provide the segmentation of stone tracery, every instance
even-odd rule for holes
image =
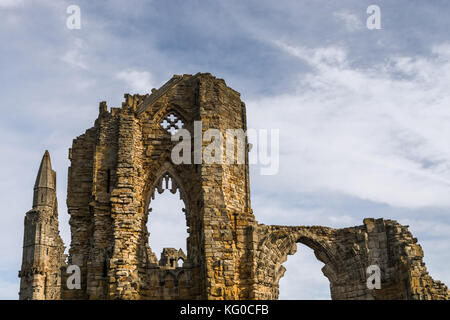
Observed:
[[[182,128],[185,122],[182,118],[181,116],[177,115],[173,112],[170,112],[170,113],[166,115],[160,124],[164,130],[168,132],[172,135],[174,135],[178,130]]]

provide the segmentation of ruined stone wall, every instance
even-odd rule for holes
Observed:
[[[171,113],[183,120],[183,128],[190,131],[194,147],[194,121],[202,121],[202,133],[210,128],[219,129],[225,138],[227,128],[242,129],[245,125],[245,111],[237,92],[227,87],[224,81],[205,75],[176,77],[164,87],[150,95],[126,95],[122,108],[107,110],[106,104],[101,103],[99,116],[94,127],[75,140],[71,152],[71,166],[69,178],[68,204],[73,235],[69,263],[81,263],[83,294],[79,294],[78,298],[120,298],[131,299],[161,297],[161,293],[155,296],[155,272],[159,267],[151,248],[151,236],[146,229],[149,205],[156,189],[160,191],[163,176],[168,175],[175,183],[185,203],[186,224],[189,231],[187,242],[187,259],[182,267],[187,270],[181,274],[190,280],[174,281],[178,283],[189,283],[189,290],[181,295],[186,298],[239,298],[239,259],[245,255],[244,244],[238,245],[235,241],[243,239],[248,221],[255,220],[249,211],[248,180],[248,166],[244,164],[229,166],[222,164],[183,164],[174,166],[171,160],[171,151],[177,142],[172,142],[170,133],[161,127],[161,122]],[[76,298],[67,291],[67,297]],[[173,298],[175,294],[168,294],[167,298]]]
[[[88,278],[87,273],[88,270],[87,265],[91,248],[94,223],[93,220],[93,212],[90,204],[92,200],[93,168],[95,145],[97,134],[97,129],[93,128],[88,130],[82,135],[73,141],[72,147],[69,151],[69,158],[71,165],[68,170],[68,189],[67,206],[70,217],[71,242],[69,251],[68,264],[79,266],[81,271],[81,290],[67,290],[64,286],[62,295],[64,299],[87,299],[87,282]]]
[[[24,300],[57,300],[61,298],[61,272],[60,267],[65,264],[64,247],[61,239],[59,236],[58,225],[53,216],[53,210],[40,211],[32,210],[27,213],[25,220],[25,228],[27,231],[24,235],[23,262],[19,277],[21,278],[20,293],[20,298]]]
[[[104,101],[100,103],[98,118],[91,129],[75,139],[69,153],[68,193],[67,202],[72,237],[67,265],[78,265],[81,270],[81,289],[68,289],[66,285],[67,274],[54,206],[38,208],[39,199],[56,200],[55,186],[43,183],[31,211],[25,220],[24,261],[22,268],[21,298],[38,299],[179,299],[277,299],[279,295],[279,282],[285,271],[283,265],[288,255],[296,253],[296,243],[302,243],[313,249],[317,259],[324,263],[323,272],[330,282],[330,291],[333,299],[449,299],[450,295],[446,286],[430,277],[422,260],[423,252],[406,227],[394,221],[379,219],[365,219],[362,226],[339,229],[316,226],[267,226],[256,222],[251,207],[247,141],[237,145],[231,154],[220,153],[217,163],[195,163],[199,156],[194,147],[208,148],[214,141],[224,148],[230,129],[247,131],[245,105],[240,99],[240,94],[227,86],[224,81],[209,74],[175,76],[159,89],[145,95],[126,95],[122,107],[109,109]],[[185,205],[184,218],[188,234],[185,253],[175,248],[165,248],[159,261],[151,248],[152,236],[146,228],[153,200],[159,192],[178,192]],[[170,153],[180,141],[171,141],[172,133],[182,128],[190,132],[190,164],[174,164]],[[370,265],[379,265],[383,284],[379,290],[368,289],[366,268]],[[216,129],[219,135],[201,141],[208,129]],[[44,242],[55,248],[46,259]],[[195,128],[203,134],[197,138]],[[234,155],[234,162],[230,162],[230,155]]]
[[[248,285],[246,277],[240,274],[246,269],[245,260],[248,256],[248,250],[245,239],[245,228],[255,220],[249,208],[248,177],[248,161],[243,164],[225,164],[226,156],[224,152],[221,164],[202,164],[203,214],[203,230],[205,241],[205,258],[207,299],[238,299],[248,296]],[[201,118],[204,131],[209,128],[218,129],[226,140],[227,129],[246,129],[245,110],[238,93],[225,86],[225,81],[208,78],[202,82],[199,89],[201,113]],[[204,147],[210,143],[204,142]],[[247,152],[247,145],[243,146]]]
[[[255,255],[257,260],[254,266],[255,282],[253,295],[257,299],[278,299],[278,284],[285,271],[282,263],[286,261],[288,255],[296,253],[296,243],[302,243],[313,249],[316,258],[325,264],[322,271],[330,282],[331,299],[364,299],[368,300],[379,299],[387,300],[402,299],[450,299],[450,293],[447,287],[438,281],[434,281],[428,274],[422,260],[423,254],[421,247],[417,243],[417,239],[413,238],[406,226],[402,226],[395,221],[379,219],[365,219],[363,226],[340,229],[334,229],[322,227],[296,227],[259,225],[253,231],[257,246]],[[366,269],[371,265],[377,265],[381,272],[381,289],[369,289],[366,284],[368,276]]]

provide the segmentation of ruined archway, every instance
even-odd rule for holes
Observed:
[[[261,284],[256,296],[260,299],[278,299],[279,295],[279,281],[284,276],[286,269],[282,264],[287,260],[287,256],[295,254],[297,250],[297,243],[301,243],[312,249],[316,258],[324,264],[322,271],[325,277],[329,280],[331,289],[337,281],[341,263],[341,258],[340,254],[332,240],[333,236],[333,229],[320,227],[290,227],[270,226],[260,225],[260,232],[262,236],[259,245],[259,249],[258,263],[256,268],[259,281]],[[326,239],[325,234],[328,234],[328,242]]]
[[[283,264],[286,270],[286,271],[279,281],[279,299],[284,300],[327,300],[331,299],[330,288],[330,283],[321,270],[325,265],[315,257],[313,250],[307,246],[297,242],[297,252],[292,255],[288,255],[287,260]]]
[[[330,283],[331,299],[363,299],[367,300],[380,299],[408,299],[412,296],[416,299],[427,299],[431,297],[429,291],[422,289],[410,289],[417,284],[417,278],[420,274],[424,282],[434,283],[438,299],[445,297],[447,288],[439,282],[434,282],[425,271],[424,263],[422,262],[423,252],[406,227],[402,226],[395,221],[379,219],[364,219],[364,225],[355,227],[336,229],[315,226],[311,227],[299,227],[258,225],[254,232],[253,238],[258,239],[258,247],[254,272],[257,278],[253,293],[256,299],[277,299],[279,295],[279,281],[286,271],[282,264],[286,261],[287,256],[296,253],[296,243],[302,243],[313,249],[317,259],[324,263],[322,271]],[[374,288],[367,285],[368,275],[368,267],[376,265],[381,271],[381,288]]]

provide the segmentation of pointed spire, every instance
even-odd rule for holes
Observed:
[[[42,159],[36,180],[34,188],[45,188],[56,189],[55,182],[55,174],[53,170],[52,169],[50,155],[48,151],[49,150],[46,150]]]
[[[34,187],[33,208],[35,208],[38,206],[46,206],[53,207],[56,199],[56,172],[52,170],[50,155],[48,151],[46,150],[42,159]]]

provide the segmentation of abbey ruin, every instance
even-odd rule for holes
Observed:
[[[392,220],[366,218],[360,226],[339,229],[317,226],[288,226],[266,225],[257,222],[251,208],[248,156],[249,144],[245,144],[245,164],[173,164],[170,153],[176,143],[171,140],[171,132],[182,127],[193,133],[193,121],[202,121],[203,129],[214,128],[223,131],[230,128],[246,130],[246,110],[239,93],[228,87],[222,79],[201,73],[194,75],[175,76],[159,89],[145,95],[126,95],[121,108],[108,108],[105,102],[100,102],[99,115],[94,126],[75,139],[69,153],[70,165],[68,173],[67,206],[70,217],[71,241],[68,257],[64,253],[65,247],[59,234],[56,192],[56,175],[51,166],[49,152],[44,154],[35,184],[32,210],[26,213],[19,299],[277,299],[279,294],[278,284],[285,271],[283,264],[296,250],[296,243],[302,243],[313,249],[317,259],[324,263],[323,273],[329,280],[332,299],[450,299],[450,292],[443,283],[433,280],[426,270],[421,247],[406,227]],[[188,233],[187,252],[174,248],[165,248],[159,261],[151,247],[151,237],[146,227],[150,204],[156,194],[166,189],[174,193],[178,190],[185,205],[185,216]],[[367,267],[377,264],[381,272],[381,289],[370,289],[367,285]],[[80,271],[80,287],[68,288],[69,267],[76,265]]]

